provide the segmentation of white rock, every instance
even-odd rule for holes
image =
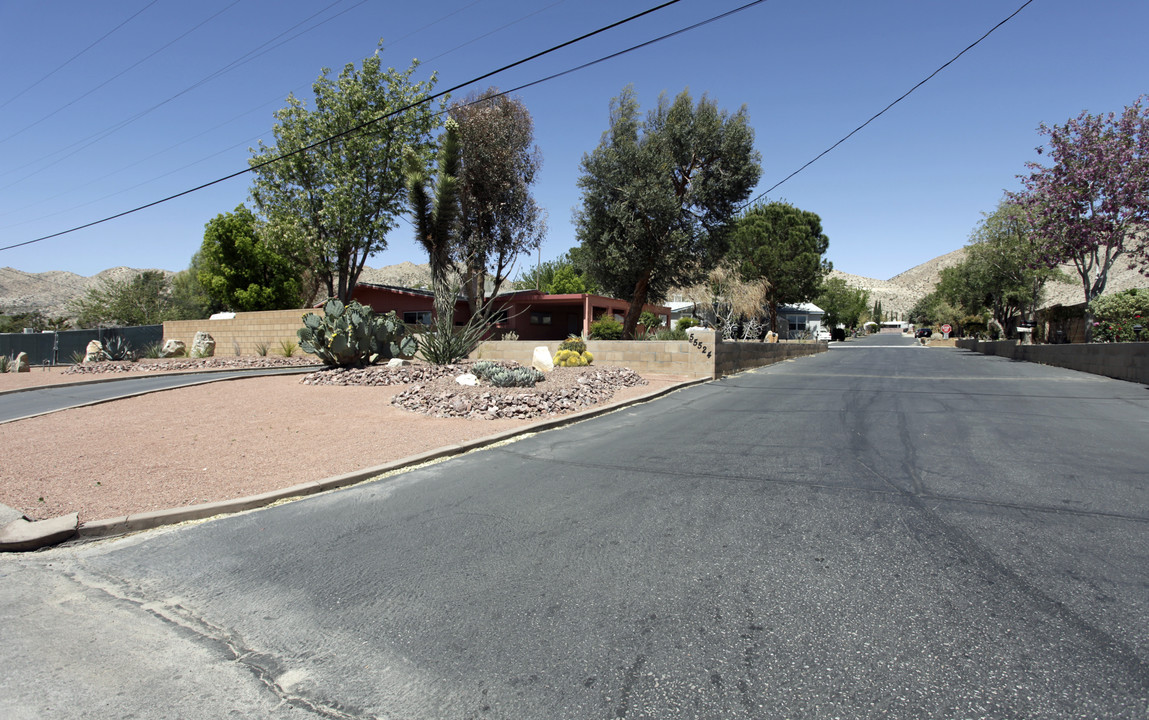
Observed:
[[[532,367],[544,373],[553,371],[554,367],[552,357],[549,350],[546,346],[539,346],[534,348],[532,364]]]
[[[458,384],[468,386],[478,386],[478,379],[474,374],[466,373],[455,378],[455,379]]]
[[[411,365],[411,361],[399,358],[393,358],[388,361],[387,366],[393,368],[398,367],[402,367]]]
[[[168,358],[178,357],[184,355],[186,348],[186,344],[179,340],[171,339],[165,342],[160,352],[161,357]]]
[[[100,362],[103,358],[102,352],[103,350],[103,346],[101,342],[97,340],[91,340],[86,347],[83,363]]]
[[[30,372],[30,367],[27,353],[21,351],[16,357],[13,364],[15,372]]]
[[[191,354],[192,358],[200,358],[213,357],[216,344],[210,333],[200,331],[195,334],[192,345]]]

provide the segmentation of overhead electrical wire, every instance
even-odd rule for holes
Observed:
[[[149,54],[138,60],[111,77],[45,115],[5,137],[0,139],[0,145],[20,135],[26,131],[38,125],[79,101],[97,91],[173,45],[224,13],[243,0],[233,0],[233,2]]]
[[[980,37],[884,108],[819,154],[760,194],[740,207],[740,211],[757,202],[798,174],[835,149],[904,99],[970,50],[976,46],[1031,4],[1035,0],[1027,0],[1011,14],[991,28]]]
[[[19,184],[85,149],[193,90],[259,57],[284,44],[318,28],[367,2],[363,0],[285,39],[280,40],[285,35],[344,1],[336,1],[316,12],[252,50],[239,57],[165,99],[111,126],[83,138],[46,156],[12,169],[9,173],[29,167],[46,158],[63,153],[67,153],[19,179],[0,187],[3,190]]]
[[[0,110],[12,102],[25,94],[67,66],[126,25],[149,8],[156,4],[159,0],[152,1],[97,39],[52,70],[7,100],[0,104]]]
[[[458,84],[450,88],[407,105],[291,152],[251,165],[247,168],[180,192],[125,211],[61,231],[0,248],[3,251],[40,242],[118,219],[230,180],[276,162],[311,150],[324,144],[356,132],[422,104],[427,103],[460,89],[542,57],[681,2],[681,0],[668,0],[661,4],[526,57]],[[731,12],[736,12],[762,3],[768,0],[755,0]],[[565,72],[554,76],[562,76]]]
[[[55,199],[81,188],[86,187],[143,163],[207,133],[220,128],[242,117],[260,110],[271,103],[282,101],[283,93],[208,129],[106,174],[81,186],[62,191],[18,209],[0,213],[0,217],[5,217]],[[260,133],[240,143],[235,144],[172,171],[166,172],[149,180],[82,204],[17,223],[0,227],[1,230],[41,221],[63,213],[73,211],[110,198],[192,166],[242,145],[254,142],[264,133]],[[142,116],[138,115],[100,132],[89,136],[78,142],[92,141],[85,145],[19,179],[0,187],[0,191],[13,187],[87,148]],[[248,55],[260,49],[311,19],[320,13],[314,14],[240,58],[246,62],[313,30],[363,4],[367,0],[361,2],[306,29],[249,58]],[[468,41],[423,62],[427,63],[456,51],[465,46],[503,30],[560,4],[566,0],[558,0],[531,12]],[[484,0],[474,0],[469,3],[399,37],[395,42],[399,42],[448,19],[478,4]],[[293,89],[292,93],[305,89],[311,83],[306,83]],[[199,82],[197,85],[223,73],[219,71]],[[18,170],[36,163],[32,162],[13,170]],[[180,94],[195,87],[184,89]],[[75,147],[75,144],[61,151]]]

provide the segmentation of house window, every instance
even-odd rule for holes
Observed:
[[[807,315],[791,315],[787,317],[789,325],[789,329],[791,332],[804,331],[806,330],[807,322]]]
[[[429,311],[418,311],[414,312],[408,311],[403,313],[403,321],[405,324],[412,325],[418,324],[428,326],[432,325],[432,313]]]
[[[552,314],[548,312],[531,312],[530,324],[535,325],[551,325],[552,321]]]

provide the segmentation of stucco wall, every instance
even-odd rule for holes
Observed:
[[[721,342],[717,346],[718,353],[715,371],[716,377],[768,365],[788,359],[816,354],[827,351],[828,345],[824,342],[791,342],[767,343],[752,341]]]
[[[956,346],[985,354],[1082,371],[1118,379],[1149,384],[1149,343],[1113,343],[1034,345],[1020,345],[1015,341],[982,342],[971,340],[959,340]]]

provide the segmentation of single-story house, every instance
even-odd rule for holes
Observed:
[[[822,326],[823,310],[812,303],[778,306],[778,332],[783,338],[796,339],[806,337],[814,337]]]
[[[493,301],[497,303],[489,336],[495,339],[512,330],[522,340],[548,341],[565,339],[569,335],[589,335],[591,323],[609,312],[621,321],[630,305],[627,301],[590,294],[572,294],[550,295],[532,289],[500,293]],[[369,283],[358,283],[353,290],[352,299],[373,308],[377,312],[395,311],[402,321],[409,324],[431,324],[434,298],[430,291]],[[461,295],[455,306],[455,325],[462,325],[470,319],[470,306]],[[643,308],[669,322],[670,308],[648,304]]]

